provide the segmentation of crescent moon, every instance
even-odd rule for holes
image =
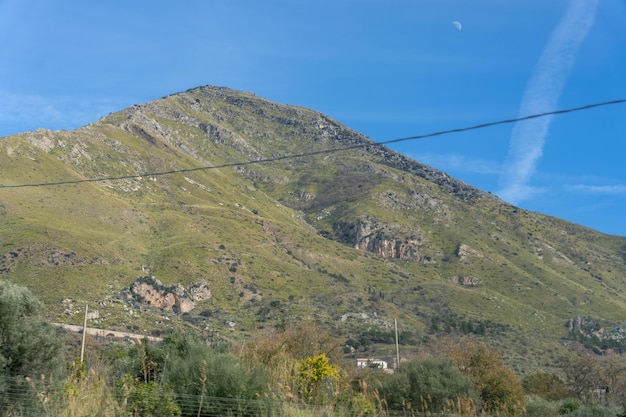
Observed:
[[[462,24],[458,21],[453,21],[452,24],[458,31],[461,31],[462,29]]]

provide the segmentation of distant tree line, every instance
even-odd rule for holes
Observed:
[[[430,333],[437,334],[441,333],[446,334],[460,333],[465,335],[472,334],[483,336],[489,334],[493,334],[504,333],[509,330],[509,326],[505,324],[495,322],[490,320],[476,319],[470,319],[448,312],[441,314],[433,314],[430,318],[430,324],[429,329]]]

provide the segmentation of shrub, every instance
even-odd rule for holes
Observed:
[[[462,372],[470,378],[479,393],[482,403],[482,411],[486,413],[505,416],[520,416],[525,410],[523,389],[520,379],[511,368],[507,367],[498,351],[490,348],[483,343],[465,341],[461,343],[452,344],[444,347]]]
[[[478,395],[470,379],[461,373],[452,361],[447,359],[429,359],[414,360],[407,364],[403,364],[397,373],[392,375],[380,374],[379,379],[380,384],[379,393],[387,407],[391,410],[417,411],[421,413],[432,412],[436,413],[451,412],[466,414],[474,414],[478,408],[479,400]]]
[[[321,354],[314,357],[310,357],[305,359],[300,363],[298,377],[300,395],[306,403],[326,404],[336,391],[336,384],[340,377],[339,369],[335,366],[330,364],[326,354]]]
[[[526,417],[558,417],[562,415],[559,404],[555,402],[547,400],[539,396],[531,395],[526,398],[526,413],[523,415]]]
[[[244,413],[249,406],[256,409],[261,406],[267,409],[272,408],[274,395],[272,382],[262,368],[258,366],[246,366],[236,357],[228,353],[216,351],[204,343],[188,335],[175,334],[167,338],[162,348],[165,353],[167,360],[163,367],[162,381],[173,388],[178,398],[184,400],[183,415],[204,415],[208,403],[206,399],[211,397],[231,400],[223,403],[220,407],[225,414],[232,413]]]
[[[524,389],[527,394],[536,395],[547,400],[561,400],[568,397],[568,390],[563,381],[557,376],[553,374],[541,371],[539,371],[523,378],[522,383]]]
[[[4,281],[0,281],[0,374],[11,376],[23,376],[38,377],[42,374],[48,375],[60,370],[61,360],[61,341],[53,329],[39,320],[40,302],[27,288],[18,286]]]
[[[592,406],[585,407],[581,407],[565,415],[567,417],[615,417],[617,414],[615,409],[608,408],[604,407]]]
[[[559,414],[563,415],[567,415],[579,409],[582,405],[579,400],[573,399],[568,399],[564,401],[563,401],[561,405],[559,407]]]
[[[132,381],[132,378],[128,378],[123,382],[125,394],[123,401],[126,405],[126,410],[129,416],[136,417],[181,417],[181,409],[176,402],[174,392],[171,388],[152,382],[145,383]]]
[[[47,397],[41,393],[50,390],[49,381],[53,381],[61,372],[62,355],[61,342],[55,331],[40,320],[38,315],[41,307],[39,300],[26,288],[4,281],[0,281],[0,415],[10,415],[9,408],[17,406],[12,399],[18,393],[23,396],[20,401],[24,404],[41,402],[41,398]],[[33,386],[34,381],[45,381],[45,390]]]

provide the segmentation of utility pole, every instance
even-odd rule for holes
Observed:
[[[86,305],[85,308],[85,312],[83,330],[82,339],[80,360],[82,364],[84,359],[85,341],[86,335],[87,323],[88,305]]]
[[[397,323],[397,319],[394,318],[395,330],[396,353],[396,370],[399,368],[400,362],[399,348],[398,335]]]

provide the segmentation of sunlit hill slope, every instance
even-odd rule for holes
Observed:
[[[475,335],[502,349],[508,361],[519,368],[546,364],[556,360],[569,334],[568,323],[577,316],[591,318],[617,340],[626,317],[626,238],[610,236],[555,218],[519,209],[430,167],[372,143],[368,138],[313,110],[274,103],[249,94],[223,88],[202,87],[123,110],[75,131],[41,130],[0,138],[0,259],[0,278],[29,287],[45,304],[49,321],[80,324],[85,303],[95,314],[89,326],[128,330],[154,335],[163,334],[178,326],[233,341],[250,335],[259,328],[312,319],[344,340],[390,331],[396,318],[407,350],[441,335]],[[155,295],[172,294],[170,305],[130,289],[139,277],[154,284]],[[204,287],[201,297],[194,296],[192,288]],[[183,311],[181,298],[192,300]]]

